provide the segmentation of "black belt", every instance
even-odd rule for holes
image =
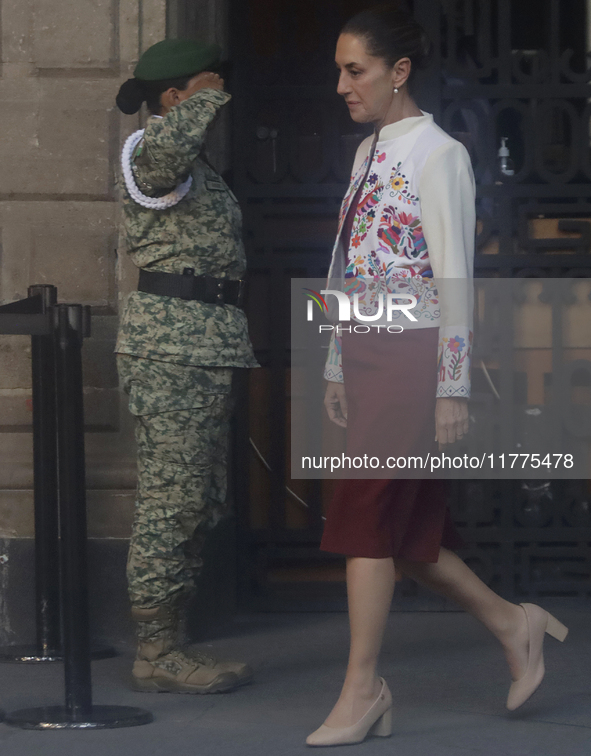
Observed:
[[[245,281],[222,278],[216,278],[206,275],[194,276],[194,268],[185,268],[182,275],[141,269],[139,275],[138,290],[144,292],[161,296],[175,297],[185,300],[198,300],[210,304],[228,304],[241,306],[243,301]]]

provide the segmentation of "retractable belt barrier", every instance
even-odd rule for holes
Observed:
[[[0,661],[45,662],[64,661],[65,683],[65,705],[20,710],[6,716],[7,724],[27,729],[89,729],[123,727],[149,723],[153,718],[149,712],[134,707],[98,706],[92,704],[91,657],[113,656],[111,649],[90,653],[86,543],[86,506],[82,367],[81,354],[84,338],[90,335],[91,307],[78,304],[57,304],[57,289],[49,284],[29,287],[27,299],[0,307],[0,334],[31,335],[33,403],[33,451],[35,520],[35,566],[37,646],[16,646],[0,649]]]

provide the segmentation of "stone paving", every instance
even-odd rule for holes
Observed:
[[[500,649],[484,629],[465,613],[395,613],[391,614],[380,671],[387,679],[395,700],[394,733],[390,739],[371,739],[358,746],[332,748],[330,753],[393,754],[400,756],[589,756],[591,752],[591,604],[554,601],[539,601],[571,628],[564,645],[546,636],[546,678],[537,693],[519,710],[510,714],[504,707],[510,679]],[[140,706],[153,711],[155,721],[147,726],[105,731],[24,731],[0,724],[0,753],[4,756],[222,756],[287,756],[311,752],[304,745],[305,736],[321,723],[338,694],[346,658],[348,635],[346,614],[262,614],[238,616],[224,636],[201,645],[209,651],[251,661],[257,670],[256,682],[232,693],[208,696],[135,694],[125,686],[132,655],[131,646],[120,648],[121,656],[93,663],[94,697],[95,703]],[[0,671],[0,703],[6,711],[63,702],[62,667],[6,664]]]

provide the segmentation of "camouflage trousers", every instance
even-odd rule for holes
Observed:
[[[202,565],[200,554],[207,532],[227,514],[226,493],[228,433],[231,410],[232,368],[190,366],[117,354],[117,366],[124,391],[129,394],[129,408],[135,419],[138,477],[135,513],[127,566],[128,589],[132,605],[147,608],[176,603],[189,595]]]

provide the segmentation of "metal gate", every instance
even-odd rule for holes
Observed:
[[[369,131],[352,122],[336,92],[334,46],[343,20],[369,2],[301,0],[288,4],[272,0],[236,0],[232,7],[234,121],[233,186],[244,210],[250,275],[248,315],[261,369],[245,380],[237,427],[236,494],[240,516],[241,582],[244,605],[264,610],[345,609],[343,560],[318,552],[323,510],[331,494],[331,482],[289,480],[289,282],[292,277],[323,277],[327,271],[339,204],[345,191],[356,146]],[[435,44],[432,66],[423,75],[418,104],[469,148],[479,189],[476,276],[523,277],[587,277],[591,268],[590,117],[586,29],[591,23],[584,0],[414,0],[414,11]],[[470,548],[461,554],[489,584],[508,598],[588,595],[590,588],[591,503],[588,480],[532,485],[514,481],[456,482],[450,501],[455,520]],[[403,580],[395,606],[398,610],[448,608],[444,602]],[[518,379],[511,352],[498,353],[495,380],[505,389]],[[501,167],[497,152],[505,136],[514,166]],[[490,392],[477,368],[473,376],[474,392]]]

